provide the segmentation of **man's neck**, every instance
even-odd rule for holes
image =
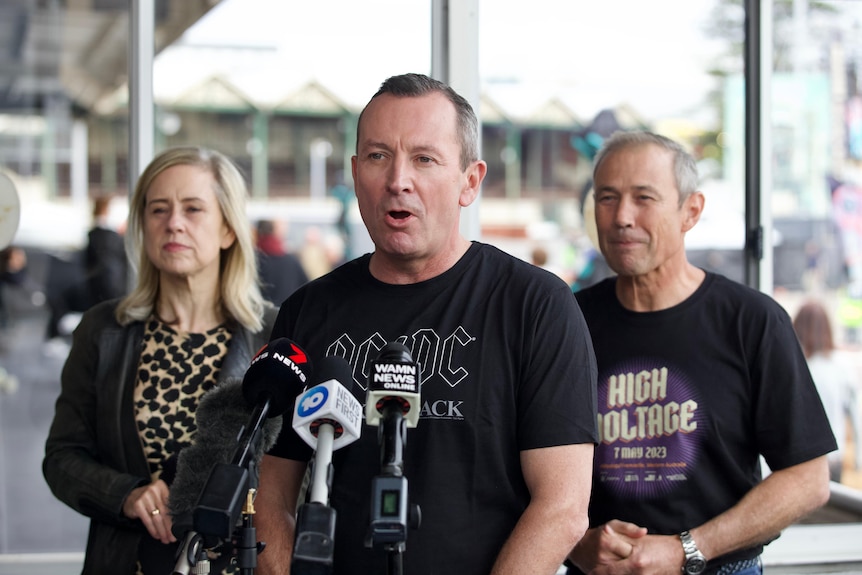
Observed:
[[[414,284],[434,278],[449,270],[461,259],[471,246],[471,242],[460,236],[456,244],[444,254],[429,258],[397,260],[377,252],[372,254],[369,269],[374,278],[384,283],[398,285]]]
[[[659,269],[642,276],[618,276],[616,283],[616,294],[622,306],[632,311],[641,312],[657,311],[670,308],[683,302],[695,292],[702,283],[707,274],[701,269],[687,262],[678,270],[672,270]]]

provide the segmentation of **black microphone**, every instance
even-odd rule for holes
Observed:
[[[172,518],[172,531],[175,537],[183,541],[173,575],[186,575],[196,563],[200,550],[215,546],[218,542],[210,538],[205,538],[195,532],[192,518],[195,507],[209,476],[214,463],[227,463],[237,444],[237,439],[243,431],[252,411],[244,397],[241,378],[230,378],[221,384],[203,394],[195,413],[197,429],[193,444],[178,453],[176,476],[170,488],[168,503]],[[253,454],[254,461],[258,463],[265,452],[275,444],[282,426],[282,417],[269,418],[263,427],[261,439],[255,447]]]
[[[261,444],[262,429],[267,418],[277,417],[289,408],[308,379],[311,369],[311,363],[302,349],[295,343],[285,338],[280,338],[264,346],[253,359],[243,379],[242,394],[246,402],[246,410],[251,407],[252,411],[245,424],[234,438],[234,448],[233,455],[229,462],[219,461],[212,469],[193,511],[194,530],[200,534],[230,540],[248,492],[250,478],[256,479],[256,473],[250,476],[249,469],[251,463],[255,469],[260,460],[253,457],[258,453],[262,455],[265,450]]]
[[[291,572],[295,575],[318,575],[330,573],[333,565],[336,512],[328,503],[333,471],[332,462],[332,452],[359,439],[362,421],[362,406],[350,391],[353,381],[351,367],[342,357],[328,356],[318,363],[317,378],[318,383],[297,397],[293,418],[293,428],[308,445],[315,449],[308,502],[298,509],[295,540],[291,563]]]
[[[251,361],[243,379],[243,393],[248,404],[252,406],[262,406],[269,401],[269,417],[280,415],[293,407],[295,399],[307,383],[312,372],[312,364],[305,351],[297,344],[286,338],[278,338],[263,346]]]
[[[368,425],[379,426],[378,437],[380,448],[380,474],[374,477],[372,482],[370,530],[365,544],[370,547],[381,543],[391,552],[390,559],[393,565],[400,565],[400,553],[404,551],[408,527],[418,528],[421,521],[421,511],[417,506],[408,504],[408,483],[403,471],[403,453],[406,443],[408,427],[415,427],[418,423],[420,411],[421,368],[413,359],[408,348],[399,342],[389,342],[381,350],[377,359],[371,362],[366,399],[366,421]]]
[[[168,501],[172,516],[175,536],[179,520],[186,514],[189,520],[214,463],[228,462],[236,447],[238,437],[244,429],[251,412],[243,394],[241,378],[231,378],[202,395],[195,414],[197,429],[193,443],[178,454],[176,476],[171,486]],[[259,462],[263,455],[276,441],[282,426],[282,418],[270,418],[264,427],[262,439],[254,453],[255,460]]]
[[[371,362],[368,383],[366,406],[366,424],[377,427],[387,408],[395,408],[400,410],[408,427],[416,427],[421,410],[420,395],[420,366],[413,360],[409,350],[405,345],[397,342],[389,342],[381,350],[377,359]]]

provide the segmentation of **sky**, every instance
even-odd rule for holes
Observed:
[[[702,26],[716,0],[479,0],[479,60],[482,91],[515,116],[526,116],[552,98],[561,99],[579,118],[588,120],[604,108],[628,104],[647,119],[691,116],[702,104],[714,81],[705,73],[719,51],[714,42],[708,42]],[[294,0],[223,0],[185,34],[181,40],[156,58],[156,96],[175,97],[210,75],[221,72],[260,101],[276,101],[314,78],[350,105],[362,106],[387,76],[410,71],[430,73],[431,0],[317,0],[313,2]]]

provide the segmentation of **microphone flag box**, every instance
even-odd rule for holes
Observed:
[[[339,449],[357,440],[360,436],[363,412],[361,404],[348,389],[335,380],[332,379],[313,387],[296,398],[292,426],[301,438],[309,445],[316,447],[319,427],[326,422],[334,427],[333,451]]]
[[[393,401],[400,405],[406,419],[408,427],[416,427],[419,418],[420,406],[420,374],[419,365],[411,360],[405,361],[390,361],[378,359],[371,362],[368,383],[365,411],[366,422],[373,426],[378,426],[382,415],[382,404],[389,401]]]

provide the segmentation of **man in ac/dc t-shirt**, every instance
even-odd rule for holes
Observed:
[[[364,425],[359,440],[335,452],[331,504],[336,513],[334,574],[373,574],[402,571],[411,575],[517,573],[553,575],[586,528],[595,428],[595,360],[585,323],[568,286],[556,276],[484,244],[468,241],[458,232],[459,212],[476,198],[486,167],[477,157],[478,127],[470,105],[446,85],[421,75],[409,74],[388,79],[360,116],[353,173],[360,212],[376,249],[299,289],[283,303],[272,337],[288,337],[304,348],[312,360],[329,355],[343,356],[353,368],[353,393],[364,403],[370,364],[388,341],[405,343],[421,370],[421,413],[417,427],[409,429],[402,459],[410,501],[421,508],[421,526],[408,531],[403,552],[394,554],[398,568],[393,570],[391,549],[365,546],[370,524],[372,478],[382,472],[377,429]],[[284,427],[278,443],[261,462],[256,524],[267,549],[260,556],[261,574],[285,573],[290,565],[297,497],[311,451],[288,425]]]
[[[591,331],[599,368],[598,389],[599,443],[596,450],[590,516],[591,528],[569,557],[583,573],[603,565],[617,572],[716,573],[761,573],[761,549],[787,525],[824,503],[829,493],[825,454],[836,448],[833,436],[788,316],[774,300],[754,290],[690,265],[685,256],[684,234],[696,224],[704,205],[693,158],[676,143],[651,133],[616,133],[597,156],[594,171],[595,213],[600,249],[617,275],[575,294]],[[761,482],[759,456],[763,455],[773,474]]]

